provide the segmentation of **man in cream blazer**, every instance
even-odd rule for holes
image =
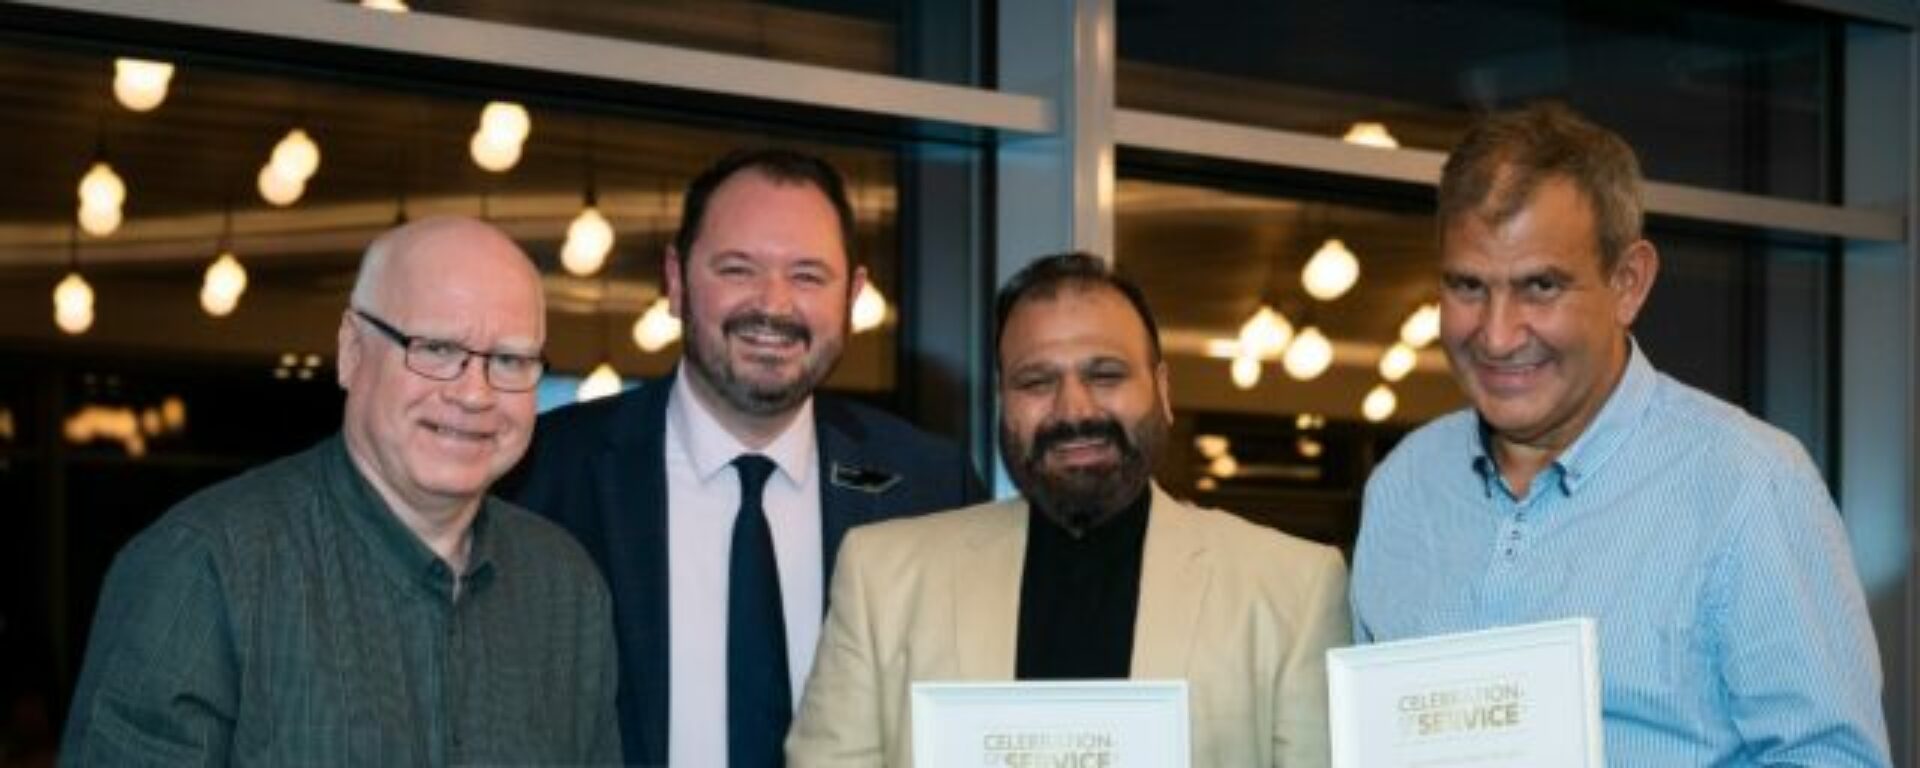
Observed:
[[[1346,570],[1338,551],[1175,500],[1150,481],[1149,470],[1163,447],[1171,413],[1153,321],[1139,290],[1084,253],[1041,259],[1010,281],[998,299],[1003,454],[1023,498],[856,529],[845,539],[830,592],[831,609],[799,715],[786,747],[790,766],[910,766],[912,753],[909,690],[911,682],[1103,677],[1188,680],[1193,766],[1324,766],[1328,761],[1324,651],[1347,642]]]

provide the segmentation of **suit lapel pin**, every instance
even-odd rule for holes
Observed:
[[[903,480],[900,475],[877,469],[833,462],[830,467],[830,481],[833,486],[875,495],[884,493]]]

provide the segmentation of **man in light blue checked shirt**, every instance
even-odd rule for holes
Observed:
[[[1881,702],[1881,669],[1861,587],[1835,507],[1810,459],[1792,437],[1659,372],[1628,333],[1659,271],[1657,250],[1641,236],[1641,176],[1632,151],[1619,137],[1558,106],[1538,106],[1488,118],[1469,132],[1446,163],[1439,191],[1442,338],[1453,372],[1473,407],[1441,418],[1408,436],[1368,482],[1351,591],[1356,641],[1374,642],[1579,616],[1598,620],[1606,757],[1616,766],[1887,766],[1891,763]]]

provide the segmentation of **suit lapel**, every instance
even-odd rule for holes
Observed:
[[[1210,584],[1211,566],[1204,556],[1205,546],[1191,519],[1192,513],[1154,484],[1147,536],[1144,547],[1131,673],[1134,679],[1168,679],[1185,677],[1199,616]]]
[[[955,644],[961,680],[1012,680],[1015,674],[1020,593],[1027,536],[1028,514],[1026,503],[1015,500],[993,506],[966,535],[962,545],[949,550],[947,581],[953,591]]]
[[[671,374],[657,381],[646,383],[618,414],[604,450],[595,457],[593,472],[608,543],[627,552],[610,556],[609,561],[620,564],[628,596],[658,596],[628,599],[622,632],[633,645],[620,661],[634,668],[622,676],[637,683],[622,697],[638,714],[641,745],[627,745],[629,756],[665,763],[668,726],[670,670],[668,624],[667,487],[665,476],[666,407],[675,377]]]
[[[831,584],[833,568],[841,541],[850,528],[874,520],[879,516],[878,495],[842,486],[834,482],[834,466],[839,465],[866,467],[874,464],[864,430],[845,407],[832,397],[816,394],[814,406],[819,454],[816,461],[819,478],[824,583]]]

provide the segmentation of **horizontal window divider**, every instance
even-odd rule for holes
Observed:
[[[1027,134],[1050,134],[1058,128],[1053,105],[1039,97],[797,63],[423,13],[390,14],[344,3],[291,0],[250,0],[246,2],[208,2],[196,0],[18,0],[24,5],[84,14],[367,49],[384,52],[669,88],[701,93]]]
[[[1920,6],[1916,6],[1913,0],[1779,0],[1786,5],[1803,7],[1863,21],[1875,22],[1911,30],[1920,24]]]
[[[1148,112],[1118,109],[1114,124],[1115,141],[1123,147],[1392,182],[1434,186],[1437,182],[1446,154],[1425,149],[1385,149],[1349,144],[1337,138]],[[1907,222],[1904,213],[1856,207],[1845,207],[1649,180],[1645,193],[1648,213],[1699,221],[1870,241],[1903,242],[1907,239]]]

